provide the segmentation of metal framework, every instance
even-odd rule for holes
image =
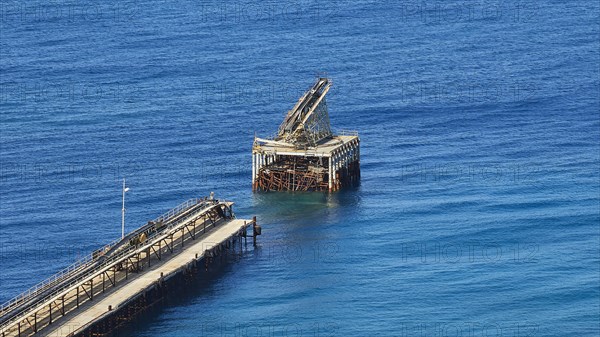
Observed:
[[[358,132],[344,132],[339,135],[334,135],[331,130],[327,105],[325,97],[331,86],[331,80],[324,78],[318,78],[316,82],[298,101],[293,108],[289,110],[279,128],[277,136],[271,139],[255,138],[253,146],[252,169],[252,182],[254,191],[336,191],[344,187],[357,185],[360,178],[360,153]]]
[[[138,273],[151,266],[154,261],[161,261],[166,253],[169,256],[175,253],[177,247],[183,249],[187,241],[195,239],[222,221],[235,218],[232,209],[233,203],[206,198],[202,199],[191,199],[129,234],[120,241],[94,253],[92,259],[59,274],[60,276],[44,282],[33,291],[28,291],[5,304],[0,313],[0,336],[29,336],[35,334],[41,329],[50,325],[57,319],[78,308],[85,302],[93,301],[95,297],[129,279],[131,273]]]
[[[319,78],[313,86],[300,98],[296,104],[287,114],[279,129],[278,134],[275,140],[292,144],[297,148],[315,147],[320,141],[333,135],[330,126],[329,116],[325,97],[331,86],[330,80],[326,78]]]

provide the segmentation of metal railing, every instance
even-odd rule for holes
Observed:
[[[359,135],[358,131],[354,130],[350,130],[342,129],[340,130],[333,130],[332,132],[333,136],[359,136]],[[274,140],[278,137],[278,133],[274,135],[263,137],[259,137],[266,140]],[[285,142],[283,139],[281,142]],[[294,145],[292,144],[290,143],[290,145]]]
[[[334,134],[344,136],[359,136],[358,131],[352,130],[345,130],[341,129],[343,130],[336,130]]]
[[[37,295],[70,276],[76,271],[85,267],[90,266],[95,259],[93,253],[87,255],[55,274],[30,288],[4,303],[0,308],[0,313],[5,314],[8,310],[24,301]],[[179,214],[195,205],[205,201],[204,199],[196,198],[192,198],[159,216],[155,221],[165,221],[174,216]],[[122,240],[118,239],[105,246],[99,251],[108,249],[112,247]],[[167,229],[172,227],[170,225]]]
[[[130,246],[122,250],[116,252],[116,254],[110,256],[100,264],[80,275],[76,278],[56,289],[42,298],[37,300],[29,306],[32,307],[44,302],[64,291],[69,289],[74,285],[88,278],[104,268],[117,262],[123,258],[135,252],[140,247],[136,246]],[[156,233],[144,241],[144,245],[157,236],[163,234],[176,227],[183,222],[185,222],[193,216],[197,214],[206,212],[212,207],[218,204],[218,202],[209,200],[206,204],[209,207],[204,207],[198,211],[193,213],[186,217],[179,219],[165,228],[161,231]],[[181,204],[156,219],[168,219],[185,211],[196,205],[208,200],[193,198]],[[7,321],[2,323],[3,329],[9,326],[17,320],[24,316],[24,314],[17,315],[11,318]],[[25,292],[18,296],[23,302],[30,292]],[[56,275],[48,279],[56,280]],[[47,280],[39,284],[48,284]],[[11,299],[10,304],[16,301]],[[76,265],[77,263],[72,264]]]
[[[89,264],[93,259],[92,254],[89,254],[72,264],[50,277],[35,285],[8,301],[3,304],[0,309],[0,312],[3,313],[12,307],[24,301],[25,299],[37,294],[44,290],[48,289],[52,285],[58,283],[59,279],[64,279],[67,275],[85,265]]]
[[[166,212],[162,215],[158,217],[154,220],[155,222],[164,221],[172,217],[173,216],[177,215],[195,205],[200,203],[206,199],[197,198],[193,198],[186,201]]]

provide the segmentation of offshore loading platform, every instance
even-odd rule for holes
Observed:
[[[251,220],[236,219],[232,209],[233,202],[214,200],[210,198],[191,199],[127,235],[122,239],[106,246],[4,304],[0,309],[0,337],[49,336],[108,336],[118,328],[134,319],[136,315],[159,302],[172,288],[181,288],[181,282],[197,271],[202,264],[206,270],[215,257],[235,252],[237,245],[242,251],[242,242],[247,240],[247,230],[251,225],[254,244],[261,231],[255,217]]]
[[[342,132],[335,136],[331,130],[327,105],[325,97],[332,84],[328,78],[318,78],[315,84],[301,97],[293,108],[289,110],[275,137],[268,139],[255,137],[252,152],[252,183],[254,191],[336,191],[344,187],[357,185],[360,179],[360,141],[357,132]]]

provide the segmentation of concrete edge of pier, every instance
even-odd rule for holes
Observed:
[[[147,269],[141,272],[122,284],[118,284],[109,291],[98,294],[79,308],[56,320],[34,335],[51,337],[66,336],[109,336],[117,329],[133,321],[140,314],[156,304],[180,283],[200,269],[203,261],[206,270],[215,257],[235,251],[237,245],[242,250],[243,241],[247,240],[247,227],[253,227],[252,235],[256,243],[256,235],[260,235],[260,229],[255,220],[223,219],[204,235],[193,239],[189,237],[181,247],[180,251],[161,261],[155,259],[149,264]]]

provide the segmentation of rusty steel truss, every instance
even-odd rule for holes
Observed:
[[[252,179],[253,191],[336,191],[344,187],[356,186],[360,179],[360,141],[357,132],[344,132],[336,136],[331,130],[327,105],[325,97],[331,86],[331,81],[326,78],[318,78],[315,84],[303,95],[292,109],[288,111],[275,137],[268,139],[255,137],[253,148]]]
[[[317,146],[318,142],[333,135],[331,130],[327,106],[325,97],[331,86],[329,79],[323,78],[319,78],[312,88],[303,95],[292,109],[287,114],[279,128],[278,135],[274,140],[292,144],[297,148],[304,148]]]

